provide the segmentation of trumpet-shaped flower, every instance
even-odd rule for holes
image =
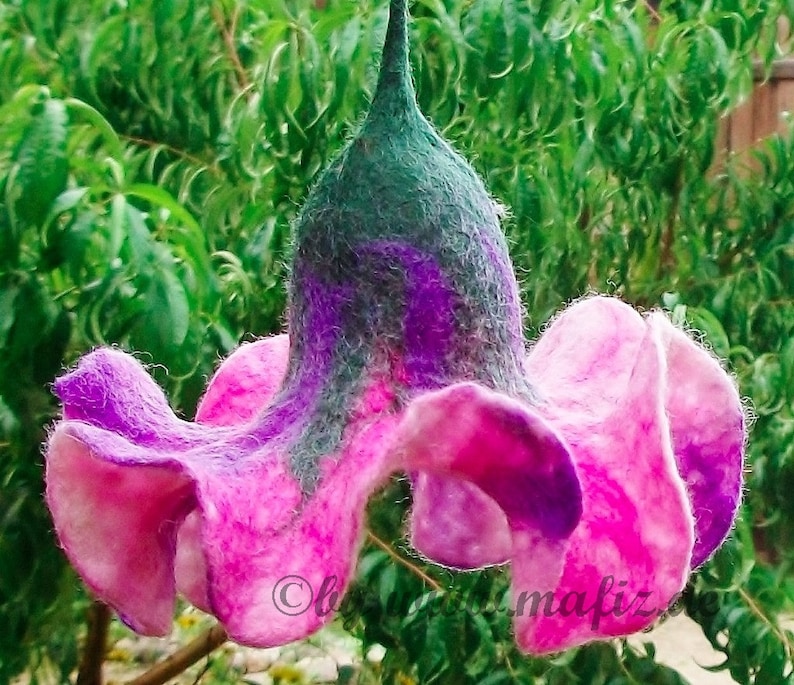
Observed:
[[[614,298],[592,297],[574,304],[557,317],[527,354],[523,337],[519,293],[499,224],[499,210],[472,169],[440,138],[416,108],[408,69],[405,0],[394,0],[378,88],[363,129],[313,188],[295,228],[296,250],[289,291],[288,333],[241,346],[219,367],[192,422],[176,418],[163,394],[136,359],[116,349],[95,349],[55,383],[64,411],[46,446],[47,498],[62,546],[90,588],[139,632],[158,635],[169,631],[177,591],[220,620],[233,640],[266,647],[305,637],[331,619],[334,607],[308,602],[330,577],[343,589],[354,573],[367,499],[395,470],[410,474],[413,484],[411,543],[428,560],[466,570],[510,561],[517,641],[528,652],[543,653],[644,628],[679,594],[691,569],[704,561],[728,534],[740,499],[744,422],[738,393],[719,363],[659,313],[642,316]],[[620,602],[640,596],[644,610],[630,610]]]

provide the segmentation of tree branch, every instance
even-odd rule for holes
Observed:
[[[227,26],[222,10],[215,5],[212,9],[212,16],[223,39],[228,56],[233,66],[237,83],[240,89],[244,91],[248,90],[251,84],[246,71],[240,59],[235,43],[235,36],[237,28],[237,23],[239,19],[239,7],[234,8],[229,24]]]
[[[89,608],[87,618],[88,629],[76,680],[76,685],[102,685],[103,679],[102,671],[107,645],[107,637],[111,614],[109,607],[100,601],[94,600]]]
[[[125,685],[162,685],[172,678],[178,675],[223,644],[228,638],[226,631],[217,623],[194,640],[161,662],[156,664],[143,674],[132,680],[128,681]],[[436,591],[441,592],[443,589],[441,585],[409,560],[401,556],[389,545],[369,530],[366,535],[370,541],[383,550],[396,561],[409,569]]]
[[[160,148],[184,160],[202,167],[216,175],[220,176],[222,173],[216,162],[209,162],[183,150],[163,142],[125,134],[119,134],[119,138],[128,142],[141,146],[149,148]]]
[[[430,586],[434,590],[442,593],[443,589],[439,583],[428,575],[419,567],[407,559],[398,554],[391,546],[376,535],[371,531],[367,531],[367,537],[370,541],[389,555],[394,560],[398,563],[404,566]]]
[[[156,664],[143,674],[132,680],[125,685],[162,685],[172,678],[178,675],[223,644],[229,638],[221,625],[217,624],[164,660]]]
[[[790,662],[794,659],[794,645],[775,619],[769,617],[761,607],[756,602],[750,594],[745,588],[741,587],[738,590],[740,596],[752,613],[767,626],[781,643],[785,651],[787,660]]]

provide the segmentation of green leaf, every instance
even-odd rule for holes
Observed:
[[[80,187],[64,191],[57,197],[51,207],[50,212],[44,225],[49,224],[53,219],[62,213],[72,209],[85,197],[89,189],[85,187]]]
[[[18,219],[30,225],[41,225],[51,209],[52,204],[66,186],[68,167],[66,156],[67,120],[66,108],[61,100],[48,99],[34,108],[34,115],[23,137],[16,156],[16,171],[13,182],[16,187],[16,199],[14,203],[14,210]]]
[[[120,193],[115,193],[111,199],[110,228],[107,238],[107,260],[112,264],[118,257],[124,243],[126,235],[127,205],[126,197]]]
[[[168,191],[155,185],[137,183],[129,185],[125,189],[125,194],[139,197],[149,202],[156,207],[160,207],[168,211],[175,219],[194,231],[201,232],[201,227],[188,210],[178,203]]]
[[[10,278],[0,278],[0,350],[6,349],[6,338],[14,323],[15,317],[15,303],[18,291],[18,287],[13,282]]]
[[[123,148],[118,135],[106,118],[102,116],[100,112],[90,105],[76,98],[67,98],[64,102],[70,116],[70,120],[74,123],[78,123],[82,121],[92,126],[101,133],[104,141],[109,147],[108,153],[116,159],[121,159],[123,155]]]
[[[160,259],[159,267],[155,271],[153,280],[147,295],[147,302],[148,308],[146,326],[151,326],[154,332],[159,350],[166,351],[173,347],[178,347],[183,344],[187,336],[190,324],[190,308],[188,298],[182,283],[174,272],[172,264],[167,263],[165,259]]]
[[[727,359],[730,352],[730,343],[726,333],[722,325],[715,315],[707,309],[700,307],[688,307],[687,313],[693,327],[704,334],[706,343],[711,347],[716,355],[721,359]]]

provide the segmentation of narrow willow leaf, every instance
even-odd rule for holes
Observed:
[[[70,116],[70,121],[78,124],[81,120],[95,128],[101,133],[104,141],[109,147],[108,153],[116,159],[121,159],[123,155],[123,148],[118,135],[111,125],[100,112],[90,105],[76,98],[67,98],[64,102]]]
[[[137,183],[127,186],[125,190],[128,195],[136,196],[149,202],[153,205],[165,209],[176,219],[192,230],[200,232],[201,228],[195,218],[183,206],[178,203],[168,191],[158,186],[150,184]]]
[[[173,270],[173,265],[162,260],[159,267],[155,272],[153,282],[147,294],[148,314],[148,323],[156,333],[157,341],[161,349],[167,350],[171,347],[179,347],[185,342],[190,326],[190,306],[185,288]]]
[[[0,281],[0,349],[4,349],[6,344],[6,337],[14,323],[15,319],[15,305],[19,287],[8,278],[2,278]]]
[[[109,227],[107,257],[108,261],[112,263],[118,256],[122,248],[126,234],[127,203],[124,195],[118,193],[113,196],[111,202],[110,223]]]
[[[31,225],[41,225],[47,215],[54,200],[65,189],[68,171],[66,155],[67,124],[68,120],[65,105],[61,100],[48,99],[35,108],[34,114],[21,142],[16,158],[18,169],[14,182],[18,185],[19,193],[14,209],[17,217],[24,222]]]

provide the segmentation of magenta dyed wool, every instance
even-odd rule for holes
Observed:
[[[389,381],[375,376],[363,390],[340,453],[324,459],[321,486],[305,499],[278,443],[261,445],[251,438],[287,373],[288,339],[283,335],[242,346],[217,370],[192,424],[178,420],[144,369],[133,358],[114,350],[96,350],[57,383],[65,415],[50,438],[47,463],[48,499],[64,549],[93,591],[113,606],[131,627],[146,634],[164,635],[170,628],[176,589],[221,620],[234,640],[253,645],[278,645],[310,634],[332,617],[313,610],[287,617],[272,601],[277,580],[288,574],[302,575],[316,591],[326,577],[337,575],[340,588],[350,579],[361,540],[363,511],[368,496],[396,469],[415,473],[412,544],[430,560],[462,569],[512,561],[514,594],[552,591],[558,603],[570,592],[583,594],[583,606],[592,606],[604,578],[614,577],[627,597],[648,596],[645,606],[661,610],[681,591],[692,566],[710,554],[727,534],[739,500],[743,433],[739,396],[718,363],[658,313],[643,318],[614,298],[593,297],[575,304],[558,317],[527,355],[526,368],[541,396],[534,408],[469,381],[419,395],[402,413],[390,411]],[[515,624],[520,646],[534,653],[555,651],[591,640],[639,631],[656,618],[607,611],[594,630],[591,615],[530,613],[528,602]],[[581,500],[581,517],[571,526],[565,513],[573,497]],[[581,492],[567,478],[569,459],[574,466]],[[618,587],[602,603],[609,611]]]
[[[306,637],[334,617],[326,605],[285,612],[278,580],[297,575],[317,594],[330,577],[342,592],[355,572],[368,497],[395,472],[409,473],[414,487],[409,535],[416,550],[430,561],[463,570],[510,562],[517,642],[528,653],[546,653],[643,629],[680,593],[690,572],[712,554],[729,532],[739,505],[745,429],[741,403],[734,384],[716,360],[658,312],[643,316],[614,298],[592,297],[573,304],[558,316],[528,352],[524,343],[518,290],[494,203],[474,171],[442,140],[417,109],[408,70],[405,0],[394,0],[377,94],[360,132],[314,187],[296,225],[296,249],[289,290],[288,333],[241,346],[222,364],[210,383],[193,423],[176,417],[161,390],[134,357],[115,349],[96,349],[54,384],[64,408],[46,447],[47,500],[64,551],[92,591],[138,632],[157,636],[169,632],[177,592],[219,619],[233,640],[255,646],[273,646]],[[625,610],[620,598],[643,597],[643,612]]]

